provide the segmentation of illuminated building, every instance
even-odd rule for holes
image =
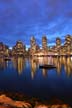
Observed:
[[[35,40],[34,36],[32,36],[30,42],[31,48],[30,46],[29,52],[30,50],[30,55],[32,55],[33,56],[38,50],[39,52],[40,47],[39,49],[39,45],[36,44],[36,38]]]
[[[10,50],[8,46],[3,44],[4,43],[0,42],[0,57],[8,57],[6,58],[14,56],[18,57],[19,56],[25,57],[32,56],[32,57],[35,56],[39,56],[37,57],[44,56],[54,56],[52,55],[57,56],[61,56],[70,55],[68,56],[72,55],[72,36],[70,35],[66,35],[65,40],[66,41],[62,44],[61,45],[61,40],[58,36],[56,39],[56,45],[52,46],[47,46],[48,44],[46,36],[43,36],[42,39],[42,47],[39,46],[36,42],[36,40],[34,36],[31,37],[30,42],[30,49],[29,47],[27,51],[26,48],[26,47],[21,41],[17,41],[15,46],[12,47],[12,50]]]
[[[47,44],[47,40],[46,36],[43,36],[42,39],[42,50],[47,50],[48,49]]]
[[[4,44],[1,42],[0,43],[0,57],[9,57],[9,50],[8,46]]]
[[[58,36],[56,39],[56,47],[59,48],[61,47],[61,40]]]
[[[23,43],[21,41],[17,41],[15,46],[13,47],[12,52],[12,56],[25,56],[26,52],[26,48],[24,44],[23,46]]]
[[[64,42],[65,49],[68,55],[70,55],[71,51],[72,39],[72,37],[69,35],[67,35],[65,39],[65,44]]]

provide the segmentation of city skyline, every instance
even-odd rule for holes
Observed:
[[[55,43],[54,41],[53,45],[50,45],[49,41],[48,40],[47,36],[42,36],[41,40],[41,44],[38,44],[36,39],[35,36],[32,36],[29,41],[30,44],[29,45],[25,44],[25,42],[21,40],[16,40],[15,44],[12,46],[8,46],[8,44],[3,43],[5,42],[0,41],[0,44],[4,44],[10,48],[8,49],[12,49],[15,45],[16,43],[20,41],[22,43],[26,46],[26,50],[27,49],[31,47],[31,38],[34,38],[36,42],[37,45],[41,48],[42,48],[42,38],[45,37],[46,37],[47,41],[47,45],[48,47],[52,47],[56,46],[56,42],[58,38],[61,42],[61,46],[63,46],[66,42],[66,38],[68,37],[72,38],[72,36],[68,34],[67,34],[64,40],[64,42],[62,42],[62,39],[58,37],[55,38]]]
[[[61,40],[60,41],[61,46],[64,46],[66,42],[66,39],[69,38],[70,38],[72,42],[72,36],[69,34],[67,34],[64,39],[64,42],[61,41],[63,40],[59,37],[56,37],[55,40],[56,41],[52,44],[49,43],[47,36],[43,35],[45,36],[42,36],[41,40],[41,44],[38,44],[36,39],[35,36],[30,37],[29,44],[30,45],[25,44],[25,42],[21,40],[15,40],[17,41],[12,45],[14,46],[9,46],[10,45],[3,43],[5,42],[0,41],[0,44],[5,44],[5,45],[9,47],[7,48],[11,49],[18,43],[16,42],[21,42],[24,46],[25,45],[27,51],[31,46],[31,39],[34,38],[35,40],[35,42],[41,49],[43,44],[42,41],[43,37],[45,37],[47,41],[47,47],[50,47],[51,48],[57,45],[57,40]],[[67,41],[68,41],[68,40],[67,39]]]

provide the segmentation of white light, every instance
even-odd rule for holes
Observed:
[[[72,58],[71,56],[71,60],[72,62]]]
[[[9,49],[12,49],[12,47],[9,47]]]

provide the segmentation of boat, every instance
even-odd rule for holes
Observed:
[[[39,65],[39,68],[44,69],[52,69],[56,68],[56,66],[48,64],[43,64],[45,65]]]

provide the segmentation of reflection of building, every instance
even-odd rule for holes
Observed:
[[[72,69],[71,62],[71,57],[67,57],[66,59],[66,57],[62,57],[61,65],[64,65],[64,68],[66,73],[68,77],[71,75],[71,70],[72,72],[71,67]]]
[[[65,71],[67,76],[69,77],[71,74],[72,68],[71,63],[72,65],[71,58],[72,57],[68,57],[62,56],[64,57],[57,57],[53,58],[53,63],[56,67],[57,71],[57,74],[60,75],[61,74],[61,70],[64,65],[64,69]]]
[[[51,57],[39,57],[37,58],[39,65],[52,64],[53,64],[53,58]]]
[[[57,57],[53,60],[55,60],[55,64],[58,76],[59,75],[61,74],[61,57]]]
[[[19,75],[22,73],[25,66],[25,59],[23,57],[20,57],[16,58],[12,58],[13,65],[16,70],[17,70]]]
[[[39,65],[44,65],[53,64],[53,58],[51,57],[39,57],[37,58],[38,64]],[[46,77],[48,73],[48,70],[44,68],[43,67],[42,72],[43,77]]]
[[[25,56],[26,52],[26,48],[24,44],[23,46],[23,43],[21,41],[17,41],[16,45],[13,47],[12,52],[12,56]]]
[[[42,73],[43,77],[47,77],[48,70],[46,69],[42,69]]]
[[[63,58],[63,62],[61,63],[63,63],[66,74],[68,77],[71,75],[72,70],[71,67],[72,69],[71,62],[71,57],[66,57],[68,58],[64,57]]]
[[[30,60],[31,66],[31,78],[33,79],[36,73],[37,65],[35,60],[33,59]]]
[[[0,58],[0,70],[2,70],[6,68],[6,63],[3,58]]]
[[[23,70],[24,66],[24,61],[22,57],[18,57],[17,61],[17,65],[18,73],[21,74]]]
[[[12,59],[12,63],[15,70],[17,67],[17,59],[14,57],[12,57],[11,61]]]
[[[72,72],[71,67],[72,67],[71,64],[71,58],[69,57],[67,57],[66,62],[67,66],[66,70],[67,68],[66,72],[68,77],[71,76],[72,73],[70,72]]]

